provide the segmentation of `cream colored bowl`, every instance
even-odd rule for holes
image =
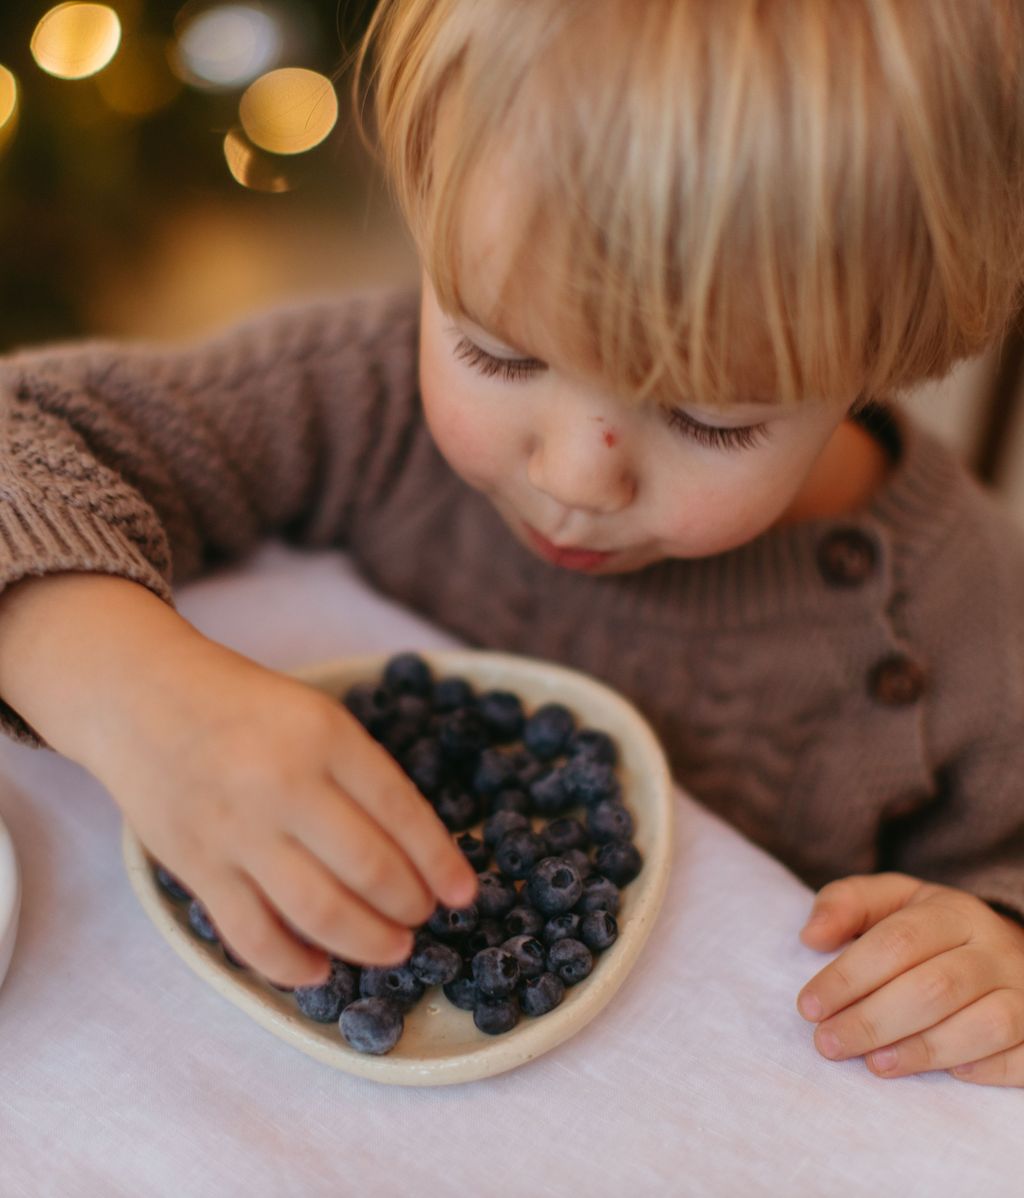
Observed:
[[[19,919],[21,891],[19,871],[12,840],[4,823],[0,818],[0,986],[5,978],[13,953]]]
[[[578,725],[603,729],[616,741],[620,755],[618,773],[636,825],[634,840],[645,861],[640,875],[623,890],[617,942],[597,957],[591,976],[567,990],[562,1004],[544,1016],[523,1018],[512,1031],[493,1037],[475,1028],[472,1013],[455,1008],[438,987],[431,987],[406,1017],[403,1035],[391,1053],[378,1056],[358,1053],[344,1042],[336,1023],[318,1024],[302,1016],[290,995],[278,991],[252,973],[225,964],[220,947],[202,941],[189,929],[186,903],[174,903],[156,884],[146,852],[127,824],[123,833],[123,853],[130,881],[149,917],[174,949],[196,973],[265,1028],[326,1065],[363,1077],[391,1084],[425,1086],[459,1083],[490,1076],[524,1064],[571,1037],[599,1013],[628,975],[651,930],[667,886],[672,842],[673,792],[668,764],[654,733],[635,707],[613,690],[582,673],[529,658],[481,651],[423,652],[437,678],[457,673],[481,690],[504,689],[518,693],[528,712],[545,702],[563,702],[576,716]],[[340,698],[354,682],[378,678],[391,654],[335,660],[290,672],[296,678]]]

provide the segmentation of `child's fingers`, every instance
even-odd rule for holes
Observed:
[[[409,858],[392,837],[391,830],[374,821],[363,808],[332,784],[319,789],[306,789],[289,811],[286,829],[350,891],[386,917],[408,927],[418,926],[428,919],[437,905],[435,898]]]
[[[801,940],[810,947],[823,951],[828,951],[863,933],[889,915],[906,905],[925,884],[916,879],[897,873],[885,873],[876,875],[855,875],[827,884],[817,893],[809,919],[800,933]]]
[[[351,963],[368,966],[388,966],[404,960],[412,950],[413,936],[409,928],[390,921],[339,882],[317,858],[296,841],[283,836],[258,860],[245,866],[249,875],[284,921],[302,936]]]
[[[802,988],[797,1000],[798,1011],[813,1023],[825,1020],[927,962],[941,957],[945,968],[950,968],[950,951],[967,944],[971,936],[971,925],[955,908],[938,904],[921,905],[893,913],[871,928],[819,972]],[[934,990],[943,1002],[958,983],[975,984],[978,971],[947,976],[939,970],[939,983],[929,981],[931,974],[918,974],[916,984],[927,995]],[[929,1005],[921,992],[909,991],[917,996],[906,1004],[921,1010]],[[896,994],[889,988],[885,992],[891,1004]],[[996,979],[984,979],[994,985]]]
[[[327,956],[321,949],[303,943],[282,922],[252,880],[240,871],[232,870],[204,884],[201,899],[219,934],[235,955],[260,974],[279,985],[291,987],[320,983],[326,978],[328,967]]]
[[[966,1062],[977,1062],[977,1069],[963,1074],[964,1078],[989,1084],[1023,1084],[1024,1077],[1024,992],[1011,989],[995,989],[920,1033],[897,1040],[866,1058],[867,1067],[880,1076],[894,1077],[942,1069],[956,1070]]]
[[[342,789],[362,806],[373,819],[388,831],[417,867],[422,877],[440,902],[450,907],[463,907],[474,899],[478,886],[476,874],[431,806],[386,750],[367,735],[345,737],[342,751],[335,754],[331,764],[331,772]]]

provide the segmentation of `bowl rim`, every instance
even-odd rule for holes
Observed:
[[[12,837],[6,824],[0,815],[0,986],[2,986],[9,968],[17,935],[21,904],[21,875]]]
[[[169,913],[170,899],[165,898],[152,877],[149,855],[126,820],[122,826],[122,856],[129,880],[145,912],[176,953],[212,987],[266,1029],[311,1056],[342,1071],[382,1083],[417,1086],[454,1084],[489,1077],[524,1064],[563,1042],[596,1017],[624,983],[649,936],[667,891],[674,836],[674,785],[666,755],[646,718],[627,697],[588,673],[540,659],[485,650],[459,649],[451,650],[412,650],[428,662],[436,676],[463,672],[480,690],[479,674],[491,670],[499,672],[513,691],[525,681],[552,683],[551,701],[556,701],[560,686],[597,690],[600,701],[618,712],[618,717],[629,726],[635,749],[651,770],[659,820],[644,849],[643,889],[636,896],[627,931],[620,932],[613,970],[587,980],[586,988],[571,988],[572,1001],[535,1020],[526,1018],[503,1036],[485,1037],[477,1048],[444,1056],[416,1057],[391,1053],[378,1056],[358,1053],[338,1037],[336,1044],[323,1041],[296,1009],[294,1016],[284,1010],[285,993],[273,999],[266,984],[247,983]],[[395,651],[329,658],[282,672],[301,681],[334,692],[327,679],[346,674],[346,687],[378,676]]]

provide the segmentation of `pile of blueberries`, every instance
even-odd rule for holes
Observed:
[[[472,1012],[476,1027],[492,1036],[512,1030],[522,1015],[541,1016],[561,1004],[566,990],[591,974],[596,957],[616,941],[621,889],[639,874],[643,860],[632,840],[634,825],[617,777],[618,749],[606,732],[580,726],[568,708],[552,701],[527,714],[516,693],[499,689],[478,693],[466,679],[454,675],[436,680],[427,662],[415,652],[392,656],[379,680],[353,685],[342,698],[347,708],[399,763],[456,838],[458,846],[479,874],[479,893],[473,905],[455,910],[441,905],[417,932],[411,957],[397,966],[361,968],[334,957],[326,983],[291,990],[299,1010],[312,1021],[337,1023],[346,1042],[361,1053],[388,1053],[402,1036],[404,1017],[431,986],[439,986],[455,1007]],[[218,944],[219,936],[203,906],[162,865],[155,866],[156,882],[173,898],[189,902],[189,926],[201,939]],[[245,966],[222,944],[226,959],[236,968]]]

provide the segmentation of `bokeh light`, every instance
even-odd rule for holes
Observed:
[[[282,50],[283,40],[280,24],[270,12],[250,4],[223,4],[201,10],[190,16],[186,14],[181,24],[172,59],[173,67],[185,81],[199,87],[213,89],[230,89],[250,82],[278,61]]]
[[[81,79],[97,73],[111,61],[117,52],[121,39],[121,24],[116,12],[107,5],[84,3],[64,3],[48,11],[38,22],[31,40],[31,51],[39,67],[51,75],[66,79]]]
[[[280,167],[265,154],[251,144],[241,128],[235,128],[228,133],[224,141],[224,154],[230,171],[235,180],[248,189],[272,193],[281,193],[291,190],[291,183]]]
[[[338,117],[338,100],[333,84],[328,78],[316,72],[301,68],[283,68],[261,76],[243,93],[239,111],[242,125],[249,138],[256,146],[276,154],[298,154],[311,149],[322,142],[335,127]]]
[[[4,148],[10,140],[16,130],[19,100],[19,92],[16,78],[8,69],[0,64],[0,151]]]

